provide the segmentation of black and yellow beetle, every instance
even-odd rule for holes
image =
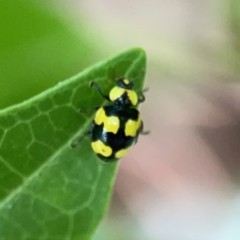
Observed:
[[[96,82],[91,82],[90,86],[95,88],[101,95],[104,98],[112,104],[101,107],[96,107],[97,111],[90,130],[75,143],[71,145],[75,148],[85,135],[90,135],[91,145],[93,150],[102,161],[107,162],[112,162],[121,158],[127,154],[133,145],[137,142],[139,134],[146,134],[149,132],[143,132],[143,124],[140,113],[136,108],[137,104],[144,102],[145,98],[142,92],[140,98],[139,98],[133,88],[133,82],[125,78],[120,78],[116,80],[116,86],[112,88],[108,96],[103,94]]]

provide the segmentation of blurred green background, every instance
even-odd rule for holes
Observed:
[[[97,42],[83,19],[76,23],[76,19],[72,18],[70,13],[66,11],[62,6],[54,5],[49,1],[28,1],[21,0],[17,1],[0,1],[0,14],[1,18],[0,31],[0,87],[1,91],[0,98],[0,109],[22,101],[29,98],[34,95],[77,73],[86,67],[101,59],[100,51],[98,51]]]
[[[142,47],[147,53],[148,61],[146,85],[151,88],[147,95],[147,102],[141,107],[146,128],[151,130],[151,136],[140,138],[139,143],[129,155],[122,160],[117,179],[112,205],[108,214],[95,235],[95,240],[122,240],[126,239],[151,240],[182,240],[195,239],[220,240],[239,239],[240,234],[238,224],[240,217],[239,185],[240,159],[239,109],[240,97],[239,79],[240,29],[240,2],[236,0],[209,0],[137,1],[89,1],[85,0],[55,1],[37,1],[0,1],[0,110],[23,101],[62,81],[98,61],[132,47]]]

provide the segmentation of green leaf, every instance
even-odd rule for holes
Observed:
[[[114,75],[125,76],[135,81],[136,90],[141,91],[145,69],[145,53],[140,49],[131,49],[110,60],[97,64],[77,75],[38,95],[27,101],[4,110],[0,111],[0,220],[0,232],[1,240],[14,240],[79,239],[90,239],[106,210],[109,202],[116,172],[117,163],[105,164],[98,159],[92,151],[87,137],[76,149],[69,148],[72,141],[89,129],[95,111],[85,114],[76,113],[76,108],[87,109],[105,103],[100,95],[93,89],[89,87],[89,82],[93,80],[98,82],[103,91],[107,93],[114,84]]]

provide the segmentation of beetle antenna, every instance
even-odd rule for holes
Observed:
[[[91,83],[90,81],[90,87],[94,87],[100,94],[102,97],[109,101],[110,101],[109,97],[107,95],[103,94],[97,83],[92,81]]]

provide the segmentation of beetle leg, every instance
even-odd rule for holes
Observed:
[[[92,110],[97,110],[101,107],[98,106],[93,107],[88,109],[83,110],[79,108],[79,109],[76,110],[76,112],[80,114],[83,113],[87,113]]]
[[[89,132],[86,132],[81,136],[73,142],[71,143],[71,147],[74,148],[76,148],[81,142],[85,137],[91,133],[91,131],[87,131]]]
[[[150,89],[147,88],[143,89],[142,93],[141,91],[140,97],[138,101],[138,105],[140,103],[143,103],[145,100],[145,96],[146,95],[142,94]]]
[[[143,122],[142,122],[139,132],[141,135],[147,135],[151,132],[149,131],[144,131]]]
[[[140,134],[142,135],[146,135],[150,134],[150,131],[141,131]]]

